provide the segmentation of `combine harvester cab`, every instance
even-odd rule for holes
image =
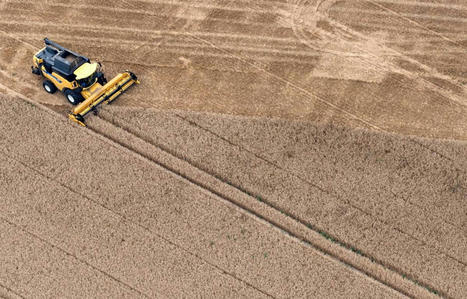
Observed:
[[[84,118],[90,111],[96,111],[96,108],[103,103],[109,103],[113,101],[135,83],[138,84],[140,83],[135,74],[129,71],[125,71],[112,79],[103,86],[102,86],[97,82],[88,89],[89,93],[87,98],[81,103],[73,109],[71,114],[69,114],[69,118],[74,121],[85,127]]]
[[[100,63],[91,63],[90,59],[74,52],[46,38],[44,38],[45,47],[36,53],[33,58],[32,73],[44,77],[43,87],[45,91],[52,94],[57,90],[62,91],[69,102],[73,105],[77,105],[69,116],[70,119],[85,127],[84,119],[85,115],[91,111],[97,112],[97,107],[103,103],[110,103],[127,90],[132,85],[139,82],[135,74],[129,71],[122,72],[108,82],[101,70]]]

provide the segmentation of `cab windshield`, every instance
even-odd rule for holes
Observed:
[[[94,84],[94,83],[96,79],[96,73],[95,73],[90,76],[86,78],[81,79],[77,81],[81,88],[87,88]]]

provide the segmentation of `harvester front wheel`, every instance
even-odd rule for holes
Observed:
[[[108,82],[103,73],[98,73],[97,77],[98,83],[102,85],[103,86]]]
[[[67,88],[64,92],[66,98],[69,103],[73,105],[77,105],[78,104],[84,100],[81,94],[72,90],[68,89]]]
[[[55,93],[57,89],[55,85],[51,82],[47,80],[46,79],[43,83],[43,87],[45,91],[51,94]]]

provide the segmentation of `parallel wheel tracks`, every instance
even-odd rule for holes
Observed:
[[[91,127],[90,130],[116,143],[134,153],[141,156],[146,160],[159,166],[194,185],[233,205],[256,218],[266,222],[293,238],[331,257],[341,263],[355,270],[404,295],[411,297],[411,295],[397,286],[388,283],[350,261],[351,259],[346,260],[341,257],[335,255],[324,248],[312,243],[289,228],[279,223],[275,220],[241,203],[237,200],[223,194],[195,179],[182,173],[176,169],[159,161],[155,160],[127,144],[101,131]],[[215,174],[207,172],[198,166],[193,162],[179,156],[171,150],[161,145],[157,145],[141,136],[125,129],[110,121],[110,124],[131,135],[181,161],[185,161],[192,167],[235,189],[248,197],[253,201],[258,200],[256,196],[243,188],[226,181]],[[288,218],[301,225],[306,229],[322,236],[323,232],[302,221],[265,200],[261,200],[261,204],[265,205],[276,212],[276,215],[283,215]],[[384,265],[384,263],[373,259],[372,261],[393,272],[397,272],[401,276],[406,277],[406,275],[395,269],[392,269]],[[340,242],[339,245],[345,247],[350,254],[356,254],[350,245]],[[413,282],[430,290],[434,289],[415,281]],[[360,255],[367,259],[371,259],[368,255]],[[100,117],[102,121],[109,122],[103,118]]]

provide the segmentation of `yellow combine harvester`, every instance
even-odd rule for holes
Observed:
[[[50,93],[54,93],[57,89],[63,92],[69,103],[76,106],[69,115],[70,119],[85,127],[84,116],[91,111],[97,112],[96,108],[103,103],[109,103],[114,100],[132,85],[139,82],[135,74],[129,71],[123,72],[108,82],[102,72],[100,63],[91,63],[88,58],[71,51],[46,38],[44,40],[46,46],[34,55],[33,60],[32,73],[43,76],[44,77],[43,86],[46,92]]]

